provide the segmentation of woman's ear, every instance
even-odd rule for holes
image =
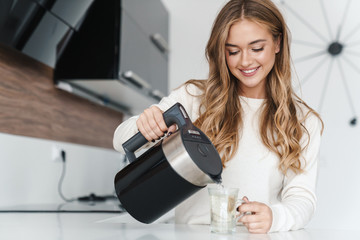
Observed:
[[[275,53],[276,53],[280,52],[281,46],[282,35],[280,34],[277,38],[275,42],[276,46],[275,49]]]

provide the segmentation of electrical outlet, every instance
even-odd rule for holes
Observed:
[[[61,162],[62,160],[61,152],[62,150],[59,146],[55,145],[52,145],[52,154],[51,161],[56,162]]]

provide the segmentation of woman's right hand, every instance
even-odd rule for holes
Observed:
[[[167,127],[163,117],[163,113],[159,108],[155,106],[151,106],[150,108],[145,109],[143,113],[141,114],[136,122],[137,128],[148,141],[153,141],[158,140],[162,137],[163,137],[166,132],[173,132],[177,129],[175,125],[170,126],[169,128]]]

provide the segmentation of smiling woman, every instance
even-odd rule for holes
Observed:
[[[224,168],[222,176],[224,187],[237,188],[245,203],[238,207],[239,213],[252,212],[252,215],[244,215],[239,220],[251,233],[262,233],[292,230],[304,227],[309,221],[315,209],[316,203],[315,191],[317,172],[318,153],[322,129],[322,122],[318,114],[295,94],[292,87],[288,30],[282,15],[271,0],[230,0],[220,11],[214,22],[210,37],[206,47],[206,54],[209,65],[209,74],[206,80],[190,80],[161,100],[159,104],[151,106],[138,116],[134,116],[123,123],[116,129],[113,143],[116,150],[123,152],[122,143],[139,131],[151,144],[162,137],[166,131],[175,131],[173,127],[167,128],[162,113],[178,101],[183,105],[195,125],[208,136],[220,154]],[[210,219],[207,189],[203,189],[192,196],[175,209],[176,223],[199,224],[208,224]]]

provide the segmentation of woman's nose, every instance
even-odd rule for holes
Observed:
[[[252,59],[250,55],[251,54],[246,53],[248,52],[243,52],[241,55],[239,63],[239,65],[243,67],[247,67],[251,65],[252,63]]]

